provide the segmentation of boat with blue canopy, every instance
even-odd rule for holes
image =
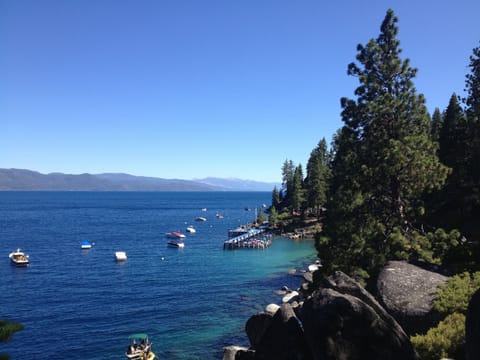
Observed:
[[[83,241],[81,244],[81,249],[89,249],[93,246],[92,245],[91,243],[87,241]]]

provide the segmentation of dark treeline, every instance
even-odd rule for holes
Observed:
[[[453,94],[445,110],[436,109],[432,115],[428,113],[423,95],[417,93],[413,83],[417,70],[411,67],[408,59],[402,59],[397,34],[397,19],[392,10],[388,10],[381,27],[380,35],[365,45],[358,45],[356,60],[348,66],[348,75],[357,77],[359,84],[354,93],[355,99],[341,98],[343,127],[338,130],[329,149],[324,138],[311,153],[304,173],[302,166],[286,160],[282,168],[282,189],[274,188],[272,196],[271,220],[284,213],[301,217],[314,216],[322,219],[323,229],[317,234],[315,243],[326,273],[341,270],[367,283],[388,260],[422,261],[443,266],[453,272],[478,270],[480,223],[480,96],[480,47],[473,49],[465,84],[465,98]]]

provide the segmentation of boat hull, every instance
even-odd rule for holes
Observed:
[[[27,267],[29,265],[29,261],[19,261],[11,260],[12,265],[16,266],[17,267]]]
[[[174,241],[170,241],[166,244],[170,247],[179,248],[184,248],[185,244],[182,242]]]
[[[127,358],[131,360],[153,360],[157,358],[153,351],[150,351],[147,356],[146,358],[144,354],[135,355],[131,354],[126,354]]]

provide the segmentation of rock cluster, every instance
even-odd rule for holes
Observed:
[[[374,360],[415,360],[419,359],[408,337],[417,333],[424,333],[428,328],[436,326],[441,317],[433,311],[432,305],[438,286],[446,282],[447,277],[425,268],[399,261],[390,261],[377,277],[377,299],[357,282],[342,272],[337,272],[325,279],[317,270],[318,266],[310,266],[308,271],[303,274],[304,281],[297,292],[286,288],[281,290],[283,305],[269,304],[263,312],[257,313],[248,319],[245,328],[250,344],[249,348],[231,346],[224,349],[224,360]],[[467,360],[480,359],[480,328],[478,320],[480,316],[480,289],[471,299],[466,318],[466,338],[465,351]]]
[[[269,309],[275,309],[274,313],[266,311],[254,315],[246,322],[246,332],[251,345],[249,349],[240,349],[232,352],[232,348],[225,352],[224,360],[268,359],[285,360],[344,359],[400,360],[419,359],[408,338],[401,327],[363,287],[343,273],[337,272],[324,281],[314,273],[305,273],[305,280],[298,292],[289,291],[292,296],[284,296],[284,303],[277,308],[269,305]]]

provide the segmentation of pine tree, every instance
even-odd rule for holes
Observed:
[[[473,48],[473,53],[470,57],[470,65],[469,63],[470,72],[466,77],[466,85],[465,89],[467,96],[464,101],[466,108],[467,119],[469,125],[468,154],[468,158],[467,162],[470,169],[470,177],[468,181],[470,186],[471,196],[471,200],[468,205],[475,216],[480,216],[480,47]]]
[[[459,103],[458,98],[454,92],[449,100],[449,104],[442,116],[442,122],[439,131],[439,136],[438,140],[439,146],[439,157],[441,162],[451,168],[452,172],[448,177],[445,186],[438,191],[433,193],[431,197],[427,197],[428,211],[429,220],[432,224],[436,224],[448,228],[455,228],[462,213],[461,205],[464,191],[464,186],[461,179],[464,175],[465,165],[466,138],[467,134],[466,123],[464,112]]]
[[[439,152],[439,157],[443,164],[453,168],[453,174],[454,176],[460,171],[461,163],[465,160],[466,152],[468,130],[466,121],[463,110],[460,105],[456,94],[454,93],[451,97],[443,118],[443,123],[440,130],[439,143],[440,147]]]
[[[323,259],[322,250],[344,255],[342,261],[351,261],[349,265],[341,264],[334,258],[327,260],[354,271],[375,269],[388,259],[416,257],[422,251],[430,246],[415,234],[416,219],[422,211],[419,200],[424,192],[441,187],[444,183],[449,170],[438,161],[437,148],[430,136],[430,120],[423,95],[417,95],[412,80],[416,74],[416,69],[410,67],[409,60],[400,58],[397,19],[392,10],[388,10],[377,39],[369,41],[366,46],[358,45],[357,63],[350,63],[347,74],[358,77],[360,85],[355,91],[356,100],[342,99],[342,119],[345,124],[337,137],[333,164],[332,195],[332,213],[329,204],[324,237],[319,242],[320,255]]]
[[[466,84],[465,91],[467,92],[467,96],[464,100],[465,104],[467,107],[467,115],[472,122],[480,122],[480,47],[478,47],[473,49],[473,53],[470,57],[470,62],[469,67],[471,71],[466,77]]]
[[[305,197],[304,184],[303,169],[300,163],[295,169],[294,173],[293,182],[292,186],[290,200],[291,198],[291,210],[292,214],[298,211],[302,213],[305,207]]]
[[[292,204],[293,184],[294,181],[295,165],[292,160],[285,160],[282,167],[282,192],[283,198],[281,208],[290,208]]]
[[[432,141],[438,142],[440,137],[440,132],[443,125],[443,117],[439,109],[440,108],[435,108],[435,109],[432,116],[431,131],[431,135]]]
[[[275,206],[272,206],[269,213],[269,219],[270,225],[272,228],[276,228],[278,224],[279,219],[278,217],[278,213]]]
[[[311,153],[307,165],[307,176],[305,180],[307,203],[308,207],[314,209],[318,217],[321,215],[320,209],[326,205],[327,197],[328,182],[330,177],[329,158],[329,153],[327,149],[327,144],[325,138],[322,139],[317,146]]]
[[[281,201],[279,192],[276,185],[275,185],[273,190],[272,193],[272,205],[271,203],[272,208],[274,208],[278,209],[280,206]]]

